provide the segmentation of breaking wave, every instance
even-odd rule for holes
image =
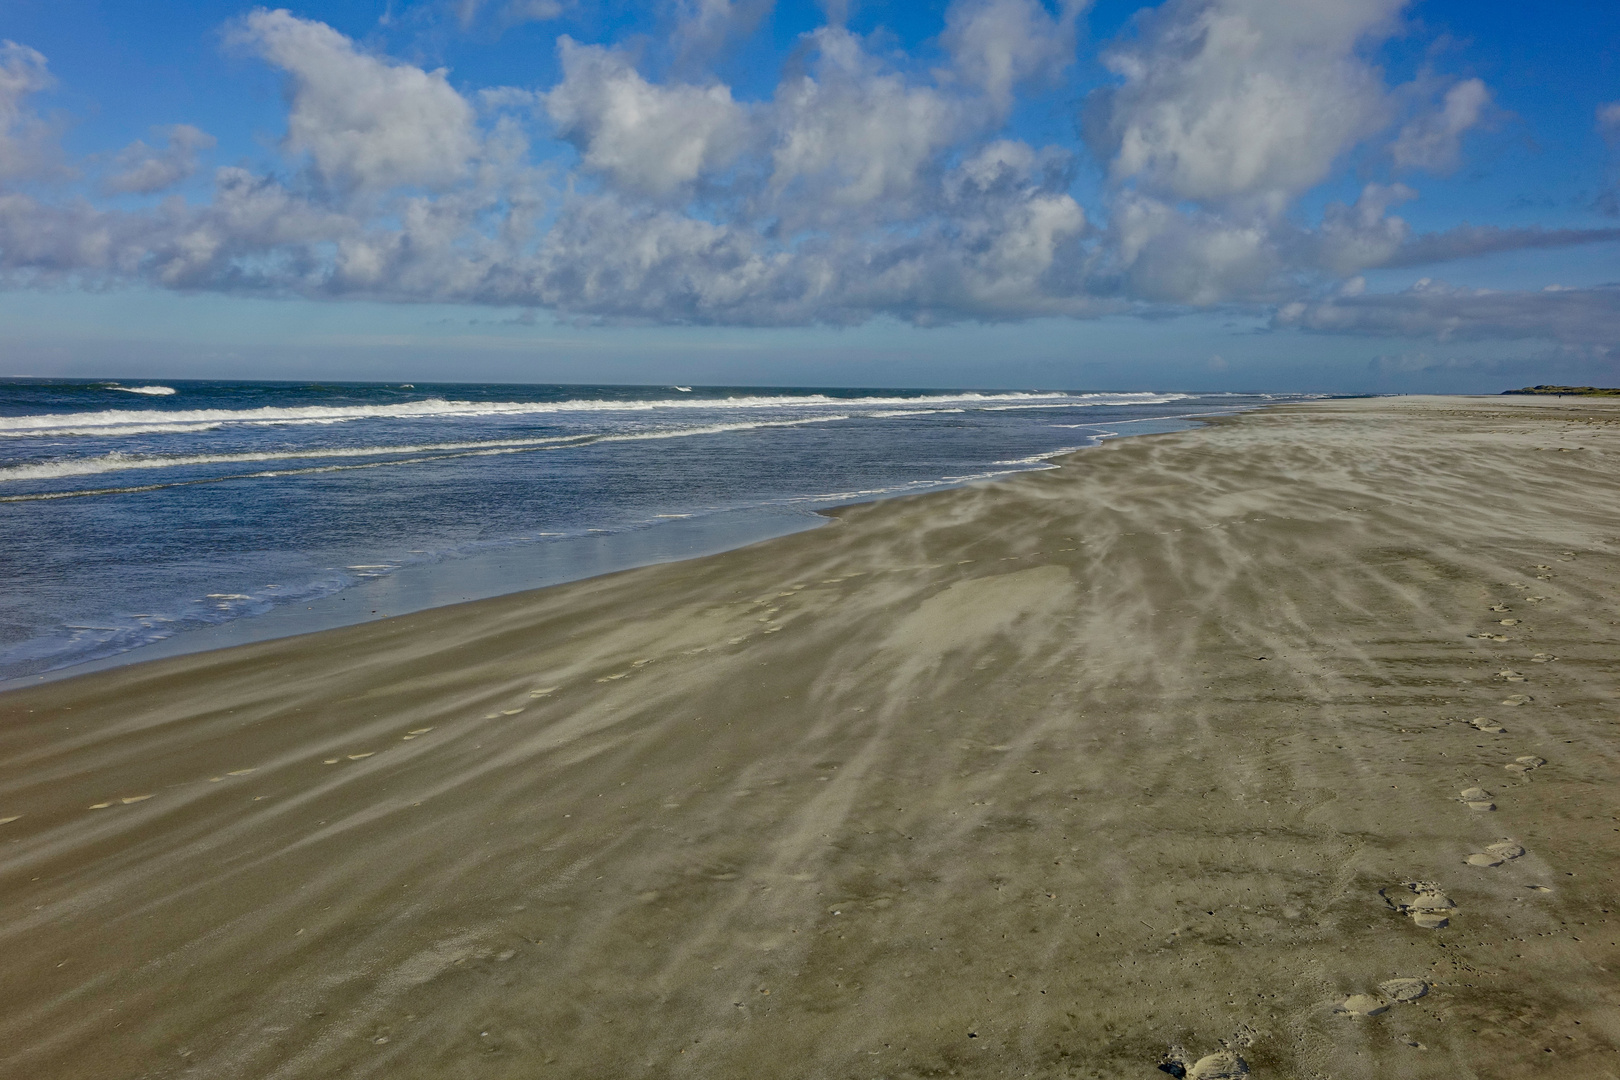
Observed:
[[[1157,404],[1183,399],[1188,395],[1149,393],[1094,394],[1032,393],[972,393],[943,395],[844,397],[820,394],[796,395],[754,395],[724,398],[689,397],[655,400],[578,399],[544,402],[477,402],[431,398],[413,402],[370,405],[265,407],[251,409],[121,410],[0,417],[0,437],[81,435],[109,437],[151,433],[178,433],[228,425],[291,425],[334,424],[365,420],[457,419],[589,413],[638,413],[665,410],[857,409],[895,407],[926,410],[960,408],[1002,410],[1035,407],[1061,408],[1068,407]],[[146,393],[170,388],[117,388]]]

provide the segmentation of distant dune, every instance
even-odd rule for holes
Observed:
[[[1563,386],[1543,384],[1520,389],[1503,391],[1503,395],[1527,395],[1620,396],[1620,388],[1607,388],[1588,386]]]

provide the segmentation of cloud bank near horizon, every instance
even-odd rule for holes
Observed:
[[[286,116],[274,167],[215,167],[204,197],[178,194],[215,146],[215,135],[177,119],[140,142],[81,161],[61,149],[61,123],[33,104],[53,80],[47,58],[22,42],[0,44],[0,272],[9,285],[146,283],[172,290],[527,307],[582,321],[749,326],[856,325],[883,316],[923,325],[1232,308],[1269,318],[1269,325],[1333,334],[1537,338],[1593,349],[1620,339],[1620,290],[1598,288],[1491,293],[1428,281],[1399,294],[1369,295],[1362,275],[1381,268],[1427,266],[1498,252],[1620,241],[1620,228],[1558,229],[1476,226],[1419,234],[1396,212],[1425,182],[1461,167],[1469,134],[1500,121],[1493,91],[1482,79],[1434,75],[1392,86],[1373,56],[1406,27],[1403,0],[1167,0],[1095,52],[1112,80],[1078,102],[1074,143],[1035,145],[1008,122],[1025,95],[1061,84],[1083,48],[1084,0],[952,0],[926,56],[849,30],[837,10],[802,38],[768,94],[747,96],[704,65],[769,14],[763,2],[679,0],[674,12],[677,61],[657,75],[629,48],[555,36],[562,78],[547,87],[457,85],[450,75],[370,50],[324,23],[283,10],[252,9],[225,27],[224,46],[266,62],[285,78]],[[562,2],[459,3],[457,19],[517,22],[557,18]],[[1367,175],[1354,202],[1331,202],[1310,222],[1302,204],[1355,157]],[[1599,107],[1594,129],[1620,145],[1620,101]],[[1084,168],[1104,178],[1088,206],[1075,194]]]

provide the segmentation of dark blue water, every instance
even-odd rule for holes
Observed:
[[[160,384],[0,379],[0,679],[11,679],[117,655],[185,632],[282,610],[315,611],[314,600],[405,571],[421,582],[499,554],[500,584],[512,591],[571,575],[565,568],[648,558],[646,544],[602,548],[601,538],[664,527],[694,551],[707,521],[714,537],[747,520],[739,538],[797,527],[787,519],[827,505],[920,490],[1042,466],[1041,458],[1110,435],[1172,428],[1188,417],[1249,407],[1268,399],[1226,395],[1022,393],[815,389],[167,382]],[[581,544],[607,554],[580,562]]]

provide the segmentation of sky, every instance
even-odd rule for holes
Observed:
[[[335,0],[282,9],[211,0],[150,5],[74,0],[6,0],[0,7],[0,376],[424,380],[1379,392],[1488,392],[1541,382],[1620,385],[1620,5],[1378,0],[1169,0],[1154,7],[1103,0],[824,1]]]

